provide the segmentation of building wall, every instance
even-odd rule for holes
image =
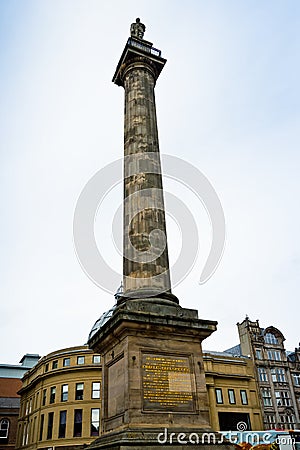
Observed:
[[[39,355],[31,355],[27,354],[20,361],[21,365],[1,364],[0,367],[0,450],[14,449],[16,443],[18,419],[20,404],[20,397],[17,393],[22,386],[21,377],[39,360]]]
[[[212,428],[218,431],[236,430],[238,422],[246,422],[247,429],[258,430],[262,429],[262,414],[259,399],[257,385],[255,378],[255,368],[250,358],[238,358],[226,353],[210,352],[204,352],[204,368],[206,376],[206,381],[209,397],[209,403]]]
[[[299,401],[300,379],[300,363],[294,363],[294,368],[292,368],[292,363],[288,357],[284,345],[284,336],[278,329],[272,326],[265,328],[261,328],[258,321],[252,321],[247,317],[242,323],[238,323],[238,328],[240,340],[240,354],[249,356],[252,360],[256,368],[256,377],[259,388],[260,400],[263,412],[264,426],[265,429],[292,429],[299,428],[299,409],[300,405]],[[236,346],[232,349],[227,350],[236,352]],[[299,386],[294,383],[299,379]]]
[[[0,381],[0,450],[2,450],[10,448],[14,448],[16,442],[17,426],[19,412],[20,400],[19,396],[17,395],[17,391],[21,388],[22,384],[21,379],[9,378],[2,378]]]
[[[80,346],[56,351],[42,358],[36,366],[24,376],[22,389],[20,390],[21,398],[21,405],[18,429],[17,448],[35,449],[55,447],[74,448],[80,448],[90,443],[98,436],[100,421],[100,393],[101,371],[100,356],[95,354],[85,346]],[[94,419],[98,410],[99,416],[99,421],[94,423],[94,427],[91,431],[91,418],[92,410],[94,410]],[[99,391],[92,391],[93,386],[99,388]],[[68,386],[68,394],[64,390],[63,386]],[[83,383],[83,392],[80,388]],[[64,420],[63,414],[67,415]],[[61,422],[65,422],[65,427]]]
[[[296,350],[289,355],[288,356],[288,363],[291,375],[291,379],[293,386],[295,398],[295,402],[297,406],[298,411],[298,415],[300,418],[300,344],[299,347],[294,349]]]

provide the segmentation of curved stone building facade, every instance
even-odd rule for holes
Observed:
[[[20,418],[19,416],[17,443],[16,448],[37,449],[49,449],[59,448],[68,450],[82,448],[93,441],[99,434],[100,425],[101,379],[101,366],[100,355],[96,354],[86,346],[78,346],[53,352],[42,358],[35,367],[26,373],[23,378],[23,386],[20,391],[21,397]]]

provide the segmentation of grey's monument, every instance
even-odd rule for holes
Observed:
[[[124,184],[123,289],[117,297],[117,305],[95,324],[89,338],[89,347],[102,355],[102,407],[101,436],[91,444],[90,449],[112,449],[116,450],[165,448],[157,437],[166,430],[174,435],[171,447],[176,450],[186,448],[189,444],[183,444],[175,438],[180,433],[202,435],[206,432],[212,433],[209,415],[208,397],[203,366],[202,341],[216,330],[217,322],[199,319],[197,311],[181,307],[177,298],[171,291],[163,193],[154,90],[156,82],[166,62],[160,51],[154,48],[152,43],[144,40],[145,26],[137,18],[130,28],[131,35],[126,44],[113,77],[114,84],[124,87],[125,97],[124,140]],[[208,443],[192,447],[208,450],[212,445]],[[235,448],[231,445],[222,444],[223,449]]]

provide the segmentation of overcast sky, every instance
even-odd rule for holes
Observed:
[[[114,298],[92,283],[81,268],[74,250],[72,231],[73,212],[81,190],[96,172],[123,155],[123,89],[110,82],[129,34],[130,24],[139,16],[146,26],[145,38],[153,43],[168,61],[157,83],[156,94],[160,147],[161,153],[177,156],[194,165],[206,175],[217,192],[223,206],[226,219],[227,240],[223,258],[217,271],[205,285],[199,285],[198,281],[209,251],[211,236],[210,224],[201,202],[175,182],[165,181],[165,189],[184,199],[199,226],[200,254],[193,271],[174,291],[183,307],[198,308],[200,318],[219,321],[218,329],[203,345],[204,349],[223,350],[238,343],[236,323],[243,320],[247,313],[252,320],[260,319],[261,327],[273,325],[279,328],[286,338],[286,347],[292,351],[299,341],[300,217],[299,211],[300,51],[300,2],[296,1],[185,0],[119,1],[82,0],[6,1],[0,3],[0,54],[1,218],[0,288],[1,292],[1,341],[0,362],[17,363],[25,353],[45,354],[64,347],[84,344],[95,320],[114,303]],[[119,185],[99,210],[96,223],[97,241],[102,253],[116,270],[121,270],[121,258],[110,239],[111,221],[122,200],[122,189]],[[168,217],[169,250],[172,264],[179,253],[180,231]]]

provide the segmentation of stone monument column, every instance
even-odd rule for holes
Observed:
[[[171,292],[162,183],[155,104],[154,86],[166,61],[152,44],[144,39],[145,26],[137,19],[130,27],[131,33],[120,59],[112,81],[125,89],[124,174],[124,291],[118,295],[117,306],[95,323],[88,341],[90,348],[102,355],[102,401],[101,436],[89,446],[91,450],[110,449],[118,450],[163,448],[169,445],[175,450],[184,449],[188,445],[206,450],[213,447],[204,439],[207,432],[218,441],[217,434],[212,433],[202,353],[202,341],[215,331],[218,322],[198,319],[198,311],[181,307],[177,299]],[[234,447],[223,443],[221,448],[228,449]],[[197,435],[201,445],[195,445]],[[188,439],[193,434],[193,442]]]
[[[124,124],[124,192],[123,272],[124,298],[119,300],[119,304],[127,298],[158,297],[167,298],[178,303],[176,297],[171,295],[171,288],[166,231],[165,216],[157,124],[154,89],[156,81],[166,61],[161,56],[159,50],[153,48],[152,43],[144,40],[143,35],[146,27],[138,19],[131,26],[131,34],[116,70],[113,80],[117,85],[123,86],[125,93]]]

